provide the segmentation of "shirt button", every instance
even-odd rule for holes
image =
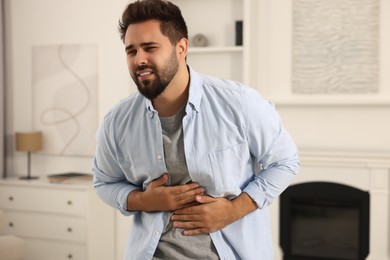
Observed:
[[[160,232],[157,231],[153,234],[156,236],[160,236]]]
[[[157,155],[157,159],[160,160],[162,159],[162,156],[161,155]]]

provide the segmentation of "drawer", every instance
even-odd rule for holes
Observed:
[[[4,232],[24,237],[47,239],[61,240],[82,243],[86,242],[87,231],[86,220],[81,218],[57,216],[53,215],[46,215],[34,213],[25,213],[9,211],[5,211],[4,221],[5,223]]]
[[[45,188],[22,187],[14,186],[0,186],[0,208],[7,209],[13,209],[26,211],[26,210],[68,214],[81,216],[85,215],[87,203],[87,197],[86,192],[73,190],[60,190]]]
[[[26,252],[27,260],[87,260],[87,253],[86,246],[67,243],[62,243],[50,241],[49,240],[25,239],[27,245]]]

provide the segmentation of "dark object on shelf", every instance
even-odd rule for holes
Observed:
[[[242,46],[243,44],[243,21],[241,20],[237,20],[235,24],[235,30],[236,34],[235,37],[235,42],[236,46]]]
[[[93,175],[91,174],[85,173],[71,172],[67,172],[69,173],[53,174],[47,175],[49,182],[54,183],[74,183],[87,182],[91,182],[93,179]]]

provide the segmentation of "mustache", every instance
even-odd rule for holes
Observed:
[[[145,64],[143,65],[138,66],[134,69],[137,71],[141,70],[150,69],[154,71],[155,71],[155,67],[151,65],[147,65]]]

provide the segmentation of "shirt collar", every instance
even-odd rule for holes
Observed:
[[[190,78],[189,91],[188,105],[189,103],[193,109],[197,112],[199,112],[201,99],[203,94],[202,79],[202,77],[194,70],[188,65],[187,64]],[[144,98],[145,99],[145,103],[146,109],[149,111],[151,118],[155,112],[157,112],[154,108],[152,103],[150,99]],[[187,109],[186,107],[186,112],[188,112]]]
[[[202,77],[194,70],[189,66],[188,66],[190,78],[189,95],[188,103],[190,104],[195,111],[199,112],[201,100],[203,93],[203,85],[202,87],[203,82]]]

